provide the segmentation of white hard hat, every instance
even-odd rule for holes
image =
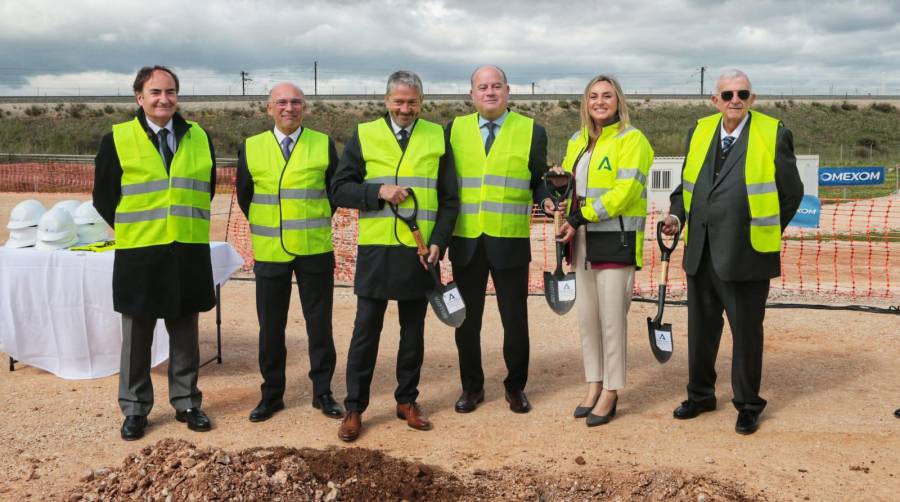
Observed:
[[[80,225],[97,223],[101,223],[105,224],[105,222],[100,214],[95,208],[92,201],[85,201],[79,205],[73,214],[74,221],[76,225]]]
[[[74,217],[76,210],[83,204],[79,201],[74,199],[68,199],[57,202],[51,209],[61,208],[67,211]]]
[[[77,225],[77,239],[79,245],[88,244],[108,240],[109,236],[106,224],[89,224]]]
[[[11,213],[7,228],[11,230],[21,229],[29,227],[36,227],[40,218],[46,211],[45,207],[38,201],[34,199],[27,199],[17,204],[13,209]]]
[[[36,244],[37,236],[37,225],[24,228],[10,230],[9,238],[6,243],[5,247],[17,249],[34,246]]]
[[[60,249],[74,245],[77,241],[77,234],[74,220],[69,212],[62,208],[53,208],[41,217],[38,226],[36,247],[42,249]]]

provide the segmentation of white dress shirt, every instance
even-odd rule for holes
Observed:
[[[290,137],[292,141],[290,145],[290,151],[292,152],[302,130],[302,126],[297,128],[294,132],[289,135],[285,134],[278,129],[278,127],[274,127],[274,133],[280,148],[283,143],[284,137]]]
[[[167,141],[169,148],[173,154],[176,152],[176,140],[174,131],[173,126],[173,120],[170,118],[166,125],[162,128],[147,118],[147,123],[150,128],[157,137],[160,130],[164,128],[168,130]]]

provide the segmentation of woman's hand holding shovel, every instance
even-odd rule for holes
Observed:
[[[438,262],[440,254],[440,250],[439,246],[435,244],[431,244],[429,247],[429,253],[426,255],[420,255],[419,258],[420,262],[425,270],[429,270],[429,264],[435,264]]]

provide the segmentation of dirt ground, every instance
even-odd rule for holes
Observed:
[[[167,402],[166,363],[153,370],[157,401],[145,439],[127,444],[118,437],[122,419],[116,401],[117,377],[69,382],[21,363],[14,372],[0,371],[0,394],[5,405],[0,422],[0,500],[89,499],[102,485],[106,498],[185,499],[187,487],[266,500],[281,492],[286,499],[345,500],[387,499],[650,500],[896,500],[900,487],[900,421],[891,414],[900,404],[900,332],[897,315],[839,311],[769,309],[766,319],[766,344],[762,395],[769,400],[759,432],[747,437],[734,433],[736,413],[730,403],[731,340],[726,328],[719,357],[719,409],[689,421],[675,421],[670,414],[684,397],[687,371],[685,307],[667,307],[666,318],[675,328],[675,356],[663,366],[654,361],[648,347],[645,318],[655,312],[654,305],[634,302],[629,318],[628,381],[613,422],[591,430],[570,416],[585,390],[575,315],[555,316],[540,297],[530,297],[531,363],[527,392],[535,409],[525,416],[511,413],[503,398],[501,328],[494,297],[488,297],[482,343],[486,377],[486,402],[470,415],[456,414],[452,407],[460,389],[453,331],[428,314],[420,402],[436,426],[430,433],[411,430],[393,415],[394,368],[398,335],[396,306],[389,307],[363,435],[351,446],[336,438],[338,423],[312,409],[305,330],[295,290],[288,330],[287,408],[265,423],[252,424],[246,418],[259,399],[254,282],[235,279],[222,288],[224,362],[203,367],[200,380],[205,409],[216,424],[211,433],[193,433],[175,419]],[[345,395],[344,373],[356,300],[349,288],[335,290],[334,324],[338,361],[332,387],[339,400]],[[205,360],[215,350],[215,316],[201,315],[201,352]],[[227,197],[214,203],[213,237],[223,236]],[[40,194],[45,206],[72,196]],[[11,204],[0,204],[0,220],[6,221]],[[194,477],[180,473],[189,464]]]

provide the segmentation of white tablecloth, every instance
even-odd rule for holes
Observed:
[[[0,247],[0,351],[5,352],[17,360],[67,379],[80,379],[104,377],[119,372],[122,333],[121,316],[113,310],[112,287],[113,251],[99,253],[63,250],[51,251],[31,248],[15,249]],[[214,280],[217,285],[224,283],[243,264],[243,260],[229,243],[213,242],[210,246]],[[169,343],[164,323],[157,323],[152,350],[152,364],[156,366],[167,359]]]

